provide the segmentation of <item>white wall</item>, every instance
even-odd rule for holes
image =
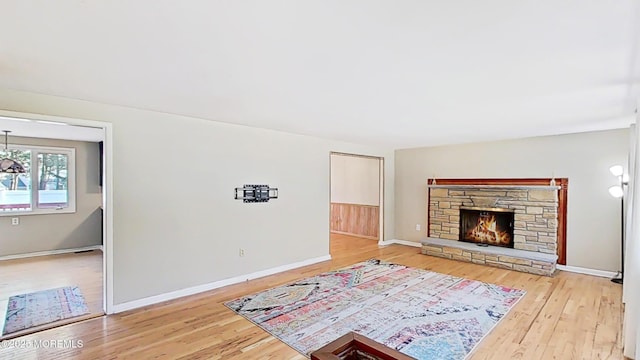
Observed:
[[[173,115],[0,89],[0,109],[103,121],[113,123],[113,223],[114,301],[115,305],[329,254],[329,189],[330,151],[385,157],[385,180],[388,187],[393,188],[394,163],[392,150],[368,147],[316,138]],[[246,183],[265,183],[279,188],[279,199],[259,204],[245,204],[233,198],[234,188]],[[390,207],[385,213],[385,239],[393,238],[393,191],[387,191],[385,201]],[[245,257],[238,256],[240,246],[246,250]],[[181,187],[181,192],[165,191],[173,187]]]
[[[428,178],[519,178],[545,178],[553,176],[569,178],[567,226],[567,265],[611,271],[617,271],[620,266],[620,200],[612,198],[607,189],[618,182],[607,169],[614,164],[627,164],[628,146],[628,130],[617,130],[532,138],[504,141],[424,148],[396,150],[395,200],[396,238],[405,240],[416,241],[426,237],[426,202],[427,192],[426,183]],[[422,231],[415,231],[415,224],[421,224]]]
[[[331,154],[331,202],[378,206],[380,195],[380,179],[379,174],[380,164],[380,159],[351,156],[336,154]]]
[[[24,215],[4,216],[0,217],[0,256],[13,255],[55,250],[71,249],[97,245],[102,245],[102,232],[101,228],[102,216],[100,207],[102,198],[99,182],[99,152],[98,143],[47,139],[12,137],[10,142],[14,144],[75,148],[76,192],[76,213],[37,215]],[[11,225],[11,217],[16,217],[20,218],[20,224],[16,226]]]

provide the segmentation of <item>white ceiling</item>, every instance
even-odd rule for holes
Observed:
[[[0,87],[68,97],[356,142],[408,147],[566,133],[625,127],[633,121],[637,95],[639,25],[637,0],[484,0],[416,1],[398,0],[340,0],[298,1],[128,0],[94,1],[87,0],[27,1],[0,0]]]

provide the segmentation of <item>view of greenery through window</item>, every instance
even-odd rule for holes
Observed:
[[[68,154],[41,152],[30,150],[11,150],[7,151],[0,151],[0,158],[9,158],[17,161],[23,165],[28,172],[20,174],[0,173],[0,212],[29,211],[33,209],[34,205],[40,208],[50,208],[67,207],[69,199],[68,176]],[[34,202],[37,188],[37,206]],[[36,161],[36,167],[32,166],[32,160]],[[33,181],[37,184],[35,188],[31,185]]]
[[[31,155],[31,151],[13,150],[9,150],[0,152],[0,158],[7,158],[15,160],[24,166],[28,173],[26,174],[10,174],[4,173],[0,174],[0,189],[17,190],[25,185],[20,178],[24,178],[28,174],[30,169]]]
[[[45,205],[52,206],[64,206],[67,202],[67,192],[68,188],[67,175],[67,155],[59,154],[52,154],[38,153],[38,202],[39,206]]]

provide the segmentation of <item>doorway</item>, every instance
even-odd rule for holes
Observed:
[[[110,250],[112,222],[108,215],[113,200],[110,194],[111,176],[111,124],[93,121],[14,112],[0,110],[0,127],[12,129],[16,144],[26,144],[37,149],[41,142],[49,146],[72,149],[73,156],[68,158],[69,167],[56,172],[56,188],[44,181],[31,182],[35,188],[32,204],[40,205],[42,197],[49,193],[68,189],[69,197],[75,203],[73,210],[61,209],[65,214],[42,215],[35,212],[7,213],[0,217],[0,226],[17,237],[23,236],[33,244],[31,249],[19,250],[13,249],[0,256],[0,314],[0,339],[6,339],[90,318],[104,315],[109,308],[108,299],[113,299],[109,291],[110,277],[106,270],[112,271],[107,260],[111,258]],[[42,176],[45,165],[38,155],[37,162],[31,161],[28,177]],[[59,179],[68,173],[69,186],[58,186]],[[40,304],[30,309],[26,303]],[[35,320],[17,320],[20,316]],[[53,306],[42,308],[47,301]],[[75,171],[69,172],[72,163]],[[54,227],[50,222],[55,221]]]
[[[330,153],[330,231],[332,238],[345,236],[380,241],[384,238],[384,159],[379,157],[334,152]]]

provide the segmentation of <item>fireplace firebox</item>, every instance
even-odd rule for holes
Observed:
[[[459,240],[462,241],[476,243],[480,245],[490,245],[514,248],[513,236],[514,209],[496,208],[464,207],[460,207],[460,227]]]

